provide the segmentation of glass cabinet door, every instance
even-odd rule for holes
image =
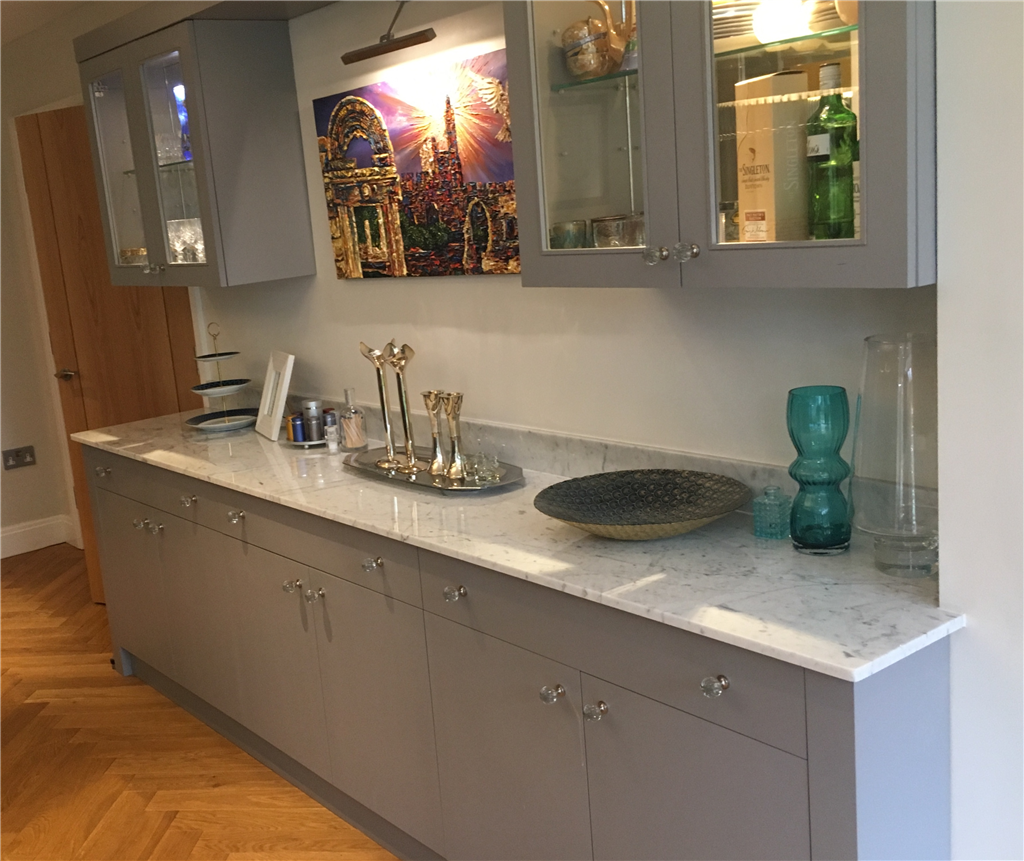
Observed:
[[[520,248],[525,286],[668,286],[679,281],[670,250],[678,241],[678,208],[676,200],[671,29],[669,3],[618,0],[544,0],[540,2],[505,4],[505,17],[517,199],[520,212]]]
[[[143,84],[156,160],[159,204],[167,265],[205,264],[207,259],[190,135],[188,105],[179,52],[175,50],[147,59],[142,65]]]
[[[123,73],[118,68],[91,81],[88,88],[104,189],[104,199],[110,239],[113,245],[112,263],[117,267],[148,267],[147,250],[140,204],[136,170],[129,133],[127,107]]]
[[[777,243],[813,243],[830,240],[857,240],[861,238],[859,189],[860,53],[857,2],[713,0],[711,14],[714,169],[717,219],[713,234],[718,244]]]
[[[633,0],[612,1],[607,15],[596,4],[536,3],[533,12],[534,43],[537,54],[539,126],[543,159],[543,195],[546,249],[644,247],[644,190],[641,145],[638,42]]]

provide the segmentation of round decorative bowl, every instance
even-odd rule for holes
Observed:
[[[717,474],[671,469],[647,469],[607,472],[564,481],[544,489],[535,497],[534,505],[542,513],[603,537],[627,540],[640,540],[669,537],[685,533],[711,522],[740,507],[751,498],[750,490],[738,480]]]

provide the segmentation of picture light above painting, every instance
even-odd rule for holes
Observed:
[[[519,273],[520,264],[505,49],[455,62],[448,59],[426,59],[395,67],[380,82],[313,101],[337,278],[474,275]]]

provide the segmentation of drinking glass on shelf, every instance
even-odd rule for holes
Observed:
[[[549,240],[550,248],[555,249],[581,248],[586,246],[587,234],[587,220],[575,220],[566,222],[560,222],[552,225],[549,232]]]

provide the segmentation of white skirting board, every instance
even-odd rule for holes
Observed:
[[[59,515],[51,517],[5,527],[0,532],[0,558],[5,558],[60,543],[68,543],[80,549],[83,545],[77,525],[69,515]]]

